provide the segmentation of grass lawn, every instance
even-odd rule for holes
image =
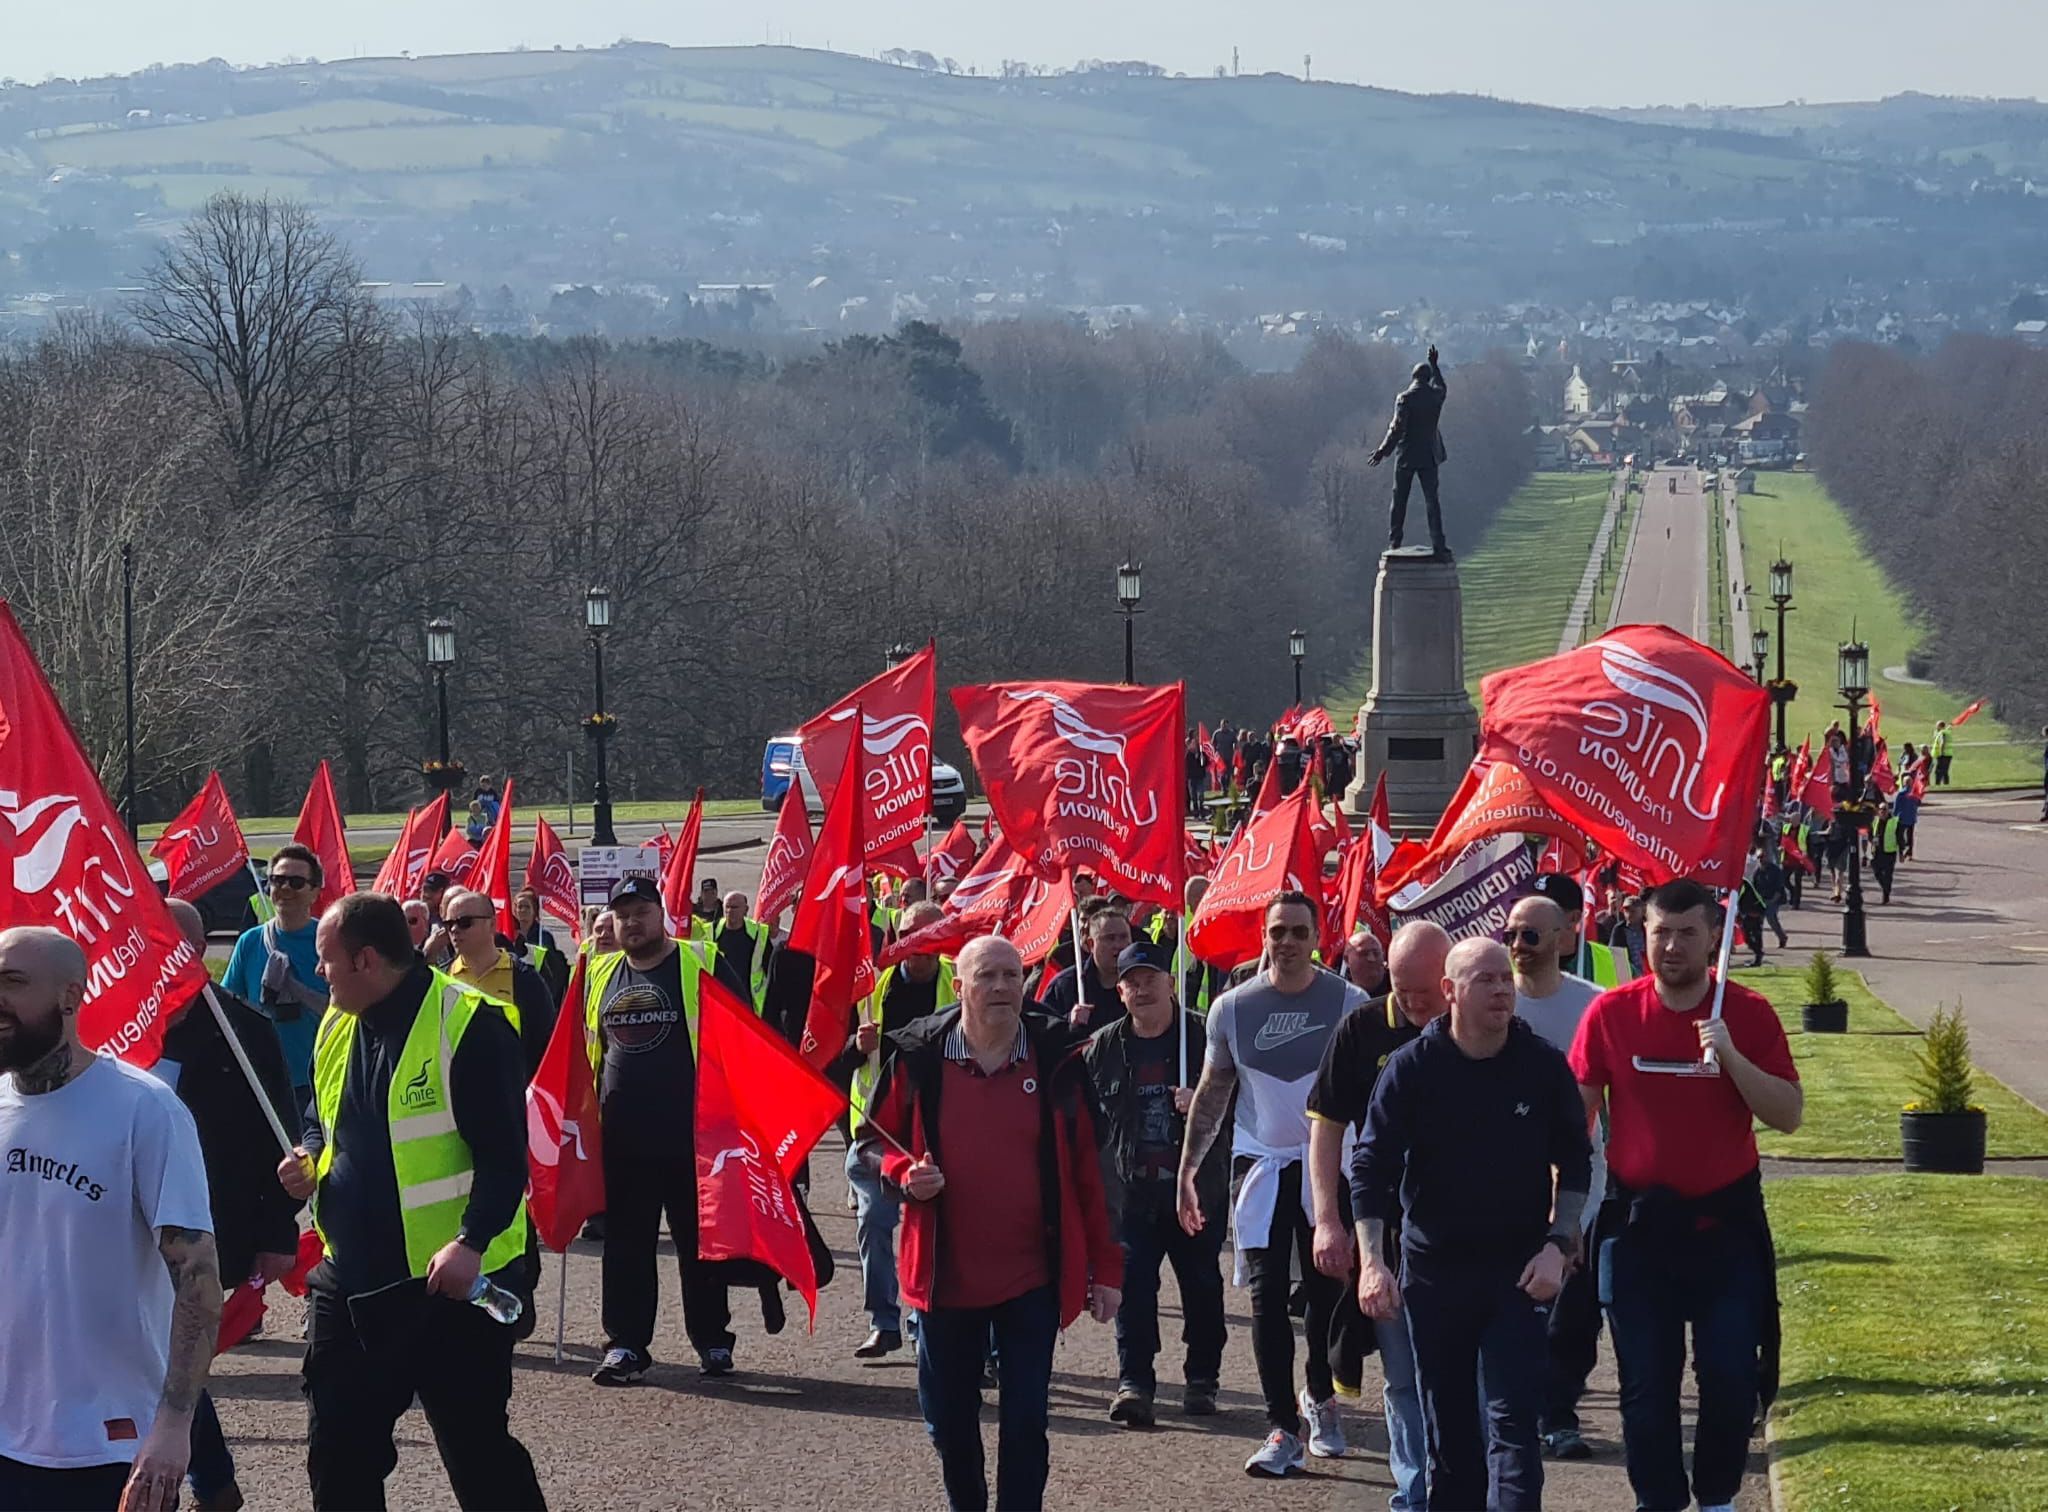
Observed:
[[[612,808],[615,822],[680,823],[689,809],[689,799],[617,803]],[[244,833],[253,841],[260,837],[281,841],[294,832],[296,813],[278,816],[244,817],[239,820]],[[521,803],[515,809],[515,831],[528,827],[535,812],[541,813],[558,832],[564,831],[568,811],[562,804],[544,804],[535,808]],[[706,798],[706,817],[743,817],[764,813],[757,798],[715,800]],[[348,828],[397,828],[407,816],[400,812],[346,814],[343,821]],[[592,810],[587,802],[576,805],[578,835],[588,837]],[[140,836],[145,842],[159,837],[165,825],[161,823],[140,825]],[[360,848],[373,851],[379,861],[389,845],[375,844]],[[466,802],[454,805],[457,819],[466,812]]]
[[[1460,557],[1458,565],[1463,604],[1464,657],[1468,688],[1476,701],[1481,677],[1493,671],[1554,655],[1586,563],[1612,481],[1609,473],[1536,473],[1498,515],[1477,547]],[[1371,689],[1370,652],[1347,684],[1324,699],[1330,708],[1355,708]]]
[[[1787,623],[1787,675],[1803,690],[1786,714],[1788,735],[1795,748],[1806,731],[1817,737],[1836,713],[1836,647],[1854,633],[1870,646],[1871,677],[1894,754],[1907,739],[1920,746],[1930,736],[1936,719],[1953,719],[1981,690],[1895,683],[1882,677],[1882,668],[1902,666],[1924,633],[1881,568],[1863,553],[1847,517],[1810,473],[1759,473],[1757,494],[1740,498],[1744,561],[1754,623],[1776,630],[1768,599],[1768,569],[1781,547],[1795,568],[1793,608]],[[2037,785],[2041,777],[2036,744],[2008,744],[2013,733],[1982,713],[1953,738],[1953,782],[1964,790]]]
[[[1739,969],[1732,980],[1764,993],[1774,1004],[1786,1026],[1806,1097],[1804,1123],[1794,1135],[1759,1129],[1759,1146],[1766,1155],[1812,1159],[1896,1160],[1900,1157],[1899,1112],[1912,1095],[1910,1084],[1922,1038],[1917,1030],[1867,988],[1861,977],[1838,966],[1838,978],[1850,1009],[1848,1034],[1815,1036],[1799,1030],[1799,1009],[1805,998],[1801,972],[1791,968]],[[2048,1116],[1980,1070],[1975,1101],[1988,1113],[1987,1153],[1995,1157],[2048,1157]],[[2037,1188],[2047,1208],[2048,1188]]]
[[[1782,1386],[1771,1416],[1771,1438],[1788,1512],[1834,1509],[1911,1512],[1959,1508],[2021,1512],[2048,1506],[2048,1192],[2036,1178],[1898,1176],[1804,1178],[1772,1182],[1766,1189],[1778,1250],[1784,1333]]]

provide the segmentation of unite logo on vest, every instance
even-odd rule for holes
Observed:
[[[401,1105],[408,1108],[419,1109],[433,1106],[437,1100],[436,1090],[429,1085],[431,1064],[423,1061],[417,1073],[406,1082],[401,1092]]]

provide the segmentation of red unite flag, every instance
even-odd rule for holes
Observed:
[[[463,830],[453,829],[444,836],[429,862],[428,870],[445,872],[456,885],[467,887],[471,885],[480,852],[469,844]]]
[[[1611,631],[1582,647],[1532,664],[1491,674],[1482,683],[1482,754],[1520,767],[1536,794],[1603,848],[1659,881],[1685,875],[1724,889],[1739,885],[1756,818],[1768,737],[1769,692],[1714,651],[1664,625],[1630,625]]]
[[[1311,786],[1305,782],[1267,814],[1244,826],[1220,861],[1188,927],[1187,947],[1197,958],[1211,965],[1230,968],[1257,958],[1263,949],[1264,913],[1273,895],[1284,890],[1304,890],[1313,898],[1321,895],[1321,866],[1310,829]]]
[[[1878,792],[1885,797],[1889,797],[1897,791],[1898,783],[1890,758],[1887,742],[1881,739],[1876,742],[1871,776]]]
[[[815,1066],[823,1066],[838,1054],[851,1027],[855,1004],[872,992],[876,978],[865,878],[863,823],[868,811],[863,744],[850,741],[846,769],[824,817],[791,926],[789,946],[812,957],[815,962],[811,996],[802,1042],[802,1054]]]
[[[246,867],[250,859],[247,844],[217,771],[211,772],[197,795],[167,827],[151,848],[150,855],[166,865],[168,895],[187,900],[198,898]]]
[[[434,848],[448,828],[449,795],[444,790],[425,806],[410,811],[396,843],[383,862],[370,890],[405,901],[419,897],[421,882],[433,858]]]
[[[813,840],[803,795],[794,783],[780,808],[756,894],[752,917],[772,926],[784,910],[794,901],[805,878],[813,848]]]
[[[315,905],[316,915],[336,900],[357,890],[340,807],[336,798],[329,762],[323,758],[318,765],[296,822],[293,840],[309,847],[320,860],[323,880]]]
[[[1070,878],[1048,880],[1040,876],[999,836],[962,878],[945,904],[945,917],[885,945],[878,964],[884,969],[912,955],[955,955],[970,939],[998,933],[1016,945],[1027,967],[1038,964],[1058,942],[1074,905]]]
[[[922,863],[915,850],[931,810],[930,772],[936,692],[936,647],[931,642],[913,657],[867,681],[799,729],[804,763],[828,809],[846,767],[855,727],[854,711],[860,709],[867,806],[863,819],[867,869],[904,877],[922,876]]]
[[[146,1067],[160,1054],[167,1008],[184,1003],[208,979],[204,963],[170,915],[6,602],[0,599],[0,926],[53,926],[75,940],[85,953],[87,974],[78,1027],[84,1045]]]
[[[698,1257],[704,1261],[757,1260],[787,1280],[804,1297],[814,1326],[817,1282],[803,1215],[791,1182],[818,1140],[848,1106],[845,1095],[792,1050],[784,1038],[745,1007],[708,972],[699,979],[700,1019],[694,1122],[698,1196]]]
[[[1184,797],[1184,686],[1141,687],[1060,682],[1016,683],[964,686],[951,692],[963,734],[1002,832],[1043,876],[1089,871],[1127,899],[1179,907],[1185,878],[1185,855],[1177,817]]]
[[[477,857],[469,886],[490,899],[497,912],[497,932],[515,940],[521,932],[511,907],[510,860],[514,783],[508,775],[497,816]]]
[[[1986,706],[1988,700],[1980,697],[1972,702],[1953,718],[1951,724],[1953,728],[1959,728],[1970,720]]]
[[[963,819],[955,822],[942,842],[931,850],[925,860],[924,873],[928,886],[935,886],[938,882],[962,876],[977,858],[979,849],[972,834]]]
[[[525,886],[533,890],[543,908],[567,924],[573,940],[581,940],[581,913],[575,871],[558,837],[544,816],[536,815],[534,844],[525,874]]]
[[[1583,854],[1586,835],[1558,814],[1535,790],[1524,773],[1512,763],[1480,757],[1471,764],[1421,854],[1411,854],[1398,869],[1390,867],[1381,884],[1389,892],[1417,881],[1432,881],[1443,874],[1473,843],[1505,833],[1546,836],[1558,840],[1570,851]]]
[[[585,976],[589,955],[579,951],[549,1043],[526,1093],[529,1170],[529,1210],[542,1244],[558,1252],[566,1250],[590,1216],[605,1209],[601,1129],[595,1069],[598,1058],[585,1005]]]
[[[683,825],[680,837],[664,857],[660,887],[670,931],[681,934],[688,930],[694,904],[695,868],[702,832],[704,789],[698,787]],[[798,808],[802,806],[801,793],[796,793]]]

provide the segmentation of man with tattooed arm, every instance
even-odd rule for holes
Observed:
[[[223,1301],[201,1153],[193,1120],[169,1086],[149,1074],[85,1049],[77,1034],[88,968],[78,944],[53,928],[0,929],[0,1274],[11,1278],[0,1304],[0,1508],[170,1510],[187,1469],[191,1422],[211,1361]]]

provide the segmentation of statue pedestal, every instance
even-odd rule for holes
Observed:
[[[1455,562],[1435,560],[1426,546],[1383,552],[1375,587],[1372,686],[1362,711],[1362,745],[1357,778],[1344,796],[1348,813],[1361,818],[1368,812],[1379,774],[1386,774],[1390,817],[1395,833],[1427,834],[1441,816],[1478,749],[1477,713],[1464,687],[1461,592]]]

